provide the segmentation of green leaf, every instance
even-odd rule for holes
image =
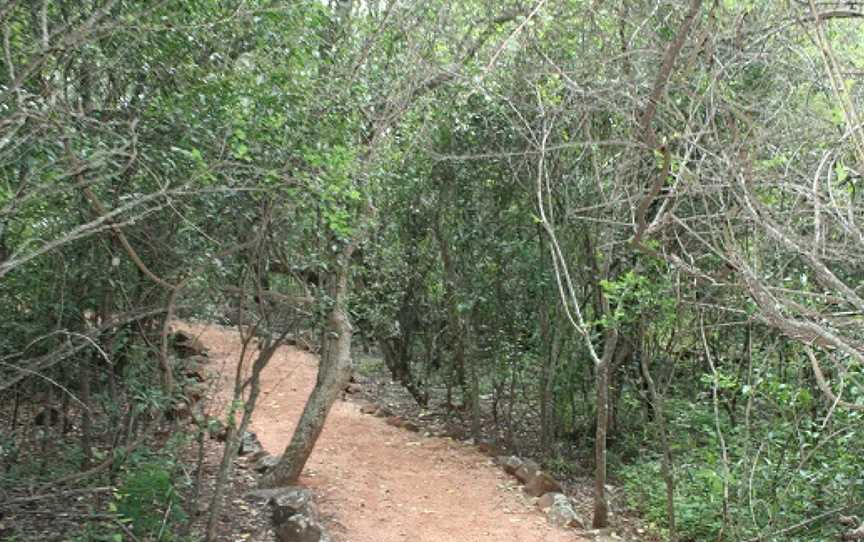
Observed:
[[[849,170],[842,162],[838,162],[835,166],[835,173],[837,177],[837,183],[841,184],[846,181],[849,175]]]

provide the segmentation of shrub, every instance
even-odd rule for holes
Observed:
[[[153,461],[134,467],[127,472],[115,494],[115,500],[112,507],[130,526],[136,536],[162,541],[175,540],[171,527],[188,519],[181,506],[181,499],[174,485],[170,463]]]

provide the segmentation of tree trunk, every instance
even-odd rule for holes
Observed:
[[[517,446],[515,437],[514,416],[514,410],[516,399],[516,392],[517,368],[516,364],[511,362],[510,365],[510,375],[508,391],[508,402],[506,414],[507,429],[506,436],[506,440],[508,447],[514,450],[518,456],[520,450]]]
[[[235,427],[235,407],[230,408],[228,418],[229,422],[226,443],[210,502],[210,507],[205,538],[206,542],[212,542],[218,538],[217,530],[223,504],[225,491],[229,484],[234,468],[234,463],[239,451],[241,440],[249,425],[260,393],[260,375],[276,351],[284,340],[284,334],[261,351],[253,363],[248,383],[248,396],[244,397],[243,364],[251,337],[245,338],[239,358],[238,367],[235,374],[234,393],[232,405],[238,405],[242,403],[242,414],[240,424]],[[196,486],[196,493],[201,489]],[[206,428],[201,427],[202,433]]]
[[[425,407],[428,403],[428,396],[422,388],[416,383],[411,371],[410,360],[410,335],[406,332],[404,336],[381,339],[378,343],[384,358],[385,364],[390,371],[392,379],[402,385],[419,405]]]
[[[323,429],[326,419],[333,404],[348,383],[351,372],[351,349],[352,329],[347,311],[348,277],[350,254],[353,247],[348,247],[343,255],[343,261],[335,271],[331,288],[333,304],[324,332],[321,356],[316,384],[309,398],[290,442],[276,467],[261,482],[261,487],[278,487],[296,484],[310,455]]]
[[[605,487],[607,474],[606,468],[608,417],[609,367],[616,348],[618,336],[617,329],[607,329],[602,358],[596,366],[596,426],[595,449],[595,474],[594,511],[592,524],[593,528],[605,528],[608,524],[608,504],[605,492]]]
[[[608,420],[607,431],[607,440],[613,441],[617,438],[618,424],[618,404],[621,398],[623,382],[621,381],[619,369],[625,361],[633,355],[633,350],[630,341],[625,340],[621,340],[619,335],[618,346],[608,368],[608,380],[609,397],[607,409],[607,416]]]
[[[435,230],[445,274],[445,291],[448,302],[448,324],[452,333],[454,362],[457,379],[462,391],[464,405],[471,410],[471,429],[474,437],[478,438],[480,434],[479,378],[475,366],[467,367],[467,325],[460,309],[457,296],[459,277],[447,241],[442,233],[440,225],[436,225]]]
[[[91,398],[91,379],[90,360],[86,358],[79,363],[79,385],[80,401],[84,408],[81,411],[81,445],[84,456],[82,466],[83,470],[90,467],[93,458],[92,451],[92,421],[90,412],[92,403]]]
[[[480,384],[478,371],[475,363],[471,363],[468,368],[469,372],[470,384],[471,426],[472,435],[475,439],[479,439],[482,433],[481,424],[480,393]]]
[[[669,525],[669,539],[672,541],[676,540],[676,531],[674,505],[674,476],[672,472],[672,457],[663,408],[662,397],[657,390],[655,383],[651,375],[647,356],[640,354],[640,365],[644,379],[649,390],[651,405],[655,416],[663,450],[663,458],[661,466],[661,471],[666,487],[667,520]]]
[[[412,348],[415,332],[419,327],[419,320],[415,311],[416,303],[414,299],[414,294],[421,286],[416,276],[412,276],[401,302],[397,317],[397,321],[399,325],[399,333],[394,336],[380,338],[378,342],[386,365],[390,371],[393,380],[399,382],[411,395],[419,405],[426,407],[428,400],[428,396],[418,381],[412,373],[411,361],[413,357]]]
[[[541,376],[540,412],[541,436],[541,448],[544,455],[550,455],[555,435],[555,424],[556,420],[554,404],[554,392],[555,376],[563,340],[563,328],[559,325],[562,317],[560,307],[556,307],[555,321],[553,323],[549,313],[548,304],[544,303],[540,313],[541,338],[544,345],[549,345],[545,356]]]

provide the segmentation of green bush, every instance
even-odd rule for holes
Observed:
[[[174,485],[170,464],[156,461],[140,465],[129,470],[115,493],[115,500],[112,507],[130,527],[136,536],[161,541],[175,540],[171,527],[188,519],[181,506],[181,499]]]
[[[765,403],[759,403],[760,425],[753,424],[749,433],[742,425],[733,426],[726,416],[721,415],[721,426],[726,439],[728,462],[729,507],[727,525],[723,525],[724,468],[710,404],[689,410],[677,409],[670,420],[676,486],[674,499],[678,540],[685,541],[750,539],[762,536],[765,540],[804,541],[837,539],[839,532],[835,519],[825,517],[778,536],[772,534],[801,522],[802,518],[817,518],[827,510],[835,509],[858,513],[864,493],[864,479],[860,474],[864,465],[861,452],[858,413],[835,412],[831,420],[834,428],[824,428],[818,423],[805,417],[784,419],[781,414],[794,412],[791,400],[804,395],[797,393],[786,397],[783,410],[773,414]],[[639,461],[618,467],[631,506],[639,511],[648,522],[662,531],[668,528],[666,513],[666,489],[661,475],[659,450],[643,450]],[[771,391],[780,387],[766,387]]]

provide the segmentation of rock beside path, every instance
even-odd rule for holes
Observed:
[[[539,464],[531,460],[526,460],[522,464],[513,474],[521,483],[526,484],[536,476],[540,470]]]
[[[364,414],[372,415],[376,414],[379,409],[378,405],[372,404],[365,404],[360,408],[360,412]]]
[[[574,510],[571,500],[563,493],[546,493],[537,503],[538,507],[546,511],[547,519],[554,525],[561,527],[566,527],[582,529],[585,527],[585,523]]]
[[[183,331],[178,330],[173,332],[168,338],[174,350],[180,358],[201,357],[207,357],[208,350],[199,338]]]
[[[254,470],[259,473],[263,474],[268,472],[278,465],[280,458],[279,456],[273,456],[268,454],[264,456],[255,463]]]
[[[523,461],[519,458],[515,456],[511,456],[500,459],[500,464],[502,465],[502,469],[508,474],[515,475],[516,471],[523,465]]]
[[[541,471],[537,471],[535,475],[529,479],[524,488],[527,494],[534,497],[540,497],[548,493],[561,493],[563,489],[560,483],[548,473]]]
[[[240,443],[239,455],[243,456],[248,455],[256,456],[261,455],[263,458],[264,450],[257,436],[254,432],[247,431],[243,433]]]
[[[314,502],[312,491],[308,489],[299,487],[288,487],[253,491],[246,495],[247,500],[265,503],[269,508],[271,519],[277,542],[330,542],[331,540],[320,520],[320,516]]]

